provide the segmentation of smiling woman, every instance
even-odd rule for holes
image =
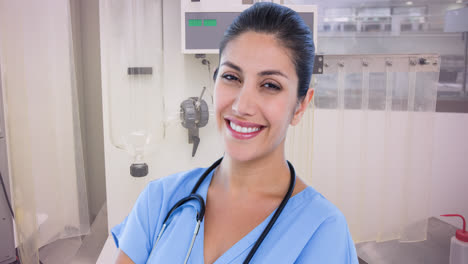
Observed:
[[[282,156],[284,152],[284,141],[288,127],[293,121],[298,122],[314,91],[310,90],[307,97],[302,100],[297,99],[298,78],[289,54],[290,52],[279,43],[274,35],[249,31],[232,40],[225,48],[220,59],[220,66],[215,84],[215,108],[217,115],[218,128],[223,135],[226,153],[236,161],[251,161]],[[255,133],[246,133],[248,128],[256,128]]]
[[[220,46],[220,65],[215,74],[215,112],[218,131],[222,135],[225,155],[208,169],[197,169],[176,174],[150,183],[141,195],[129,216],[112,230],[119,252],[116,263],[357,263],[356,252],[344,217],[341,212],[321,195],[295,175],[293,166],[285,160],[285,140],[289,126],[298,124],[313,95],[313,90],[309,88],[313,62],[314,46],[311,33],[298,14],[288,8],[270,3],[257,3],[242,13],[227,30]]]

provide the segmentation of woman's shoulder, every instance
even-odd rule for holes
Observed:
[[[308,187],[298,194],[297,200],[293,202],[297,208],[292,208],[293,212],[292,215],[295,215],[293,222],[300,228],[306,228],[307,230],[304,234],[308,233],[309,238],[317,234],[320,230],[327,229],[327,233],[331,235],[344,238],[350,236],[348,224],[344,215],[337,206],[336,206],[323,195],[309,185]]]
[[[340,210],[331,202],[323,195],[312,187],[308,185],[302,192],[298,194],[299,202],[302,206],[301,210],[301,214],[311,218],[317,218],[318,222],[322,222],[329,218],[344,218],[344,216]]]
[[[298,202],[297,208],[293,208],[294,212],[291,217],[293,218],[290,224],[294,226],[294,231],[287,231],[296,239],[298,249],[296,263],[357,263],[357,259],[355,250],[346,219],[342,212],[331,202],[323,195],[313,188],[309,186],[298,194],[300,202]],[[331,260],[331,254],[334,254],[333,260]]]
[[[272,234],[271,239],[266,244],[269,252],[280,252],[287,248],[288,254],[279,256],[275,254],[264,253],[267,259],[266,263],[355,263],[355,249],[348,228],[345,217],[337,207],[312,187],[309,186],[291,198]]]

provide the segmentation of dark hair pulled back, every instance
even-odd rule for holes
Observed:
[[[220,44],[220,56],[222,56],[224,50],[229,42],[244,33],[250,31],[274,35],[279,42],[289,50],[298,78],[298,98],[303,98],[307,93],[309,86],[313,69],[313,65],[315,50],[311,31],[300,16],[294,11],[287,7],[272,3],[266,2],[260,2],[253,5],[241,13],[226,30],[223,38]],[[214,74],[216,78],[217,70]]]

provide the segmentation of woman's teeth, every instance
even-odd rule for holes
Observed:
[[[258,131],[261,128],[257,127],[242,127],[237,125],[232,122],[230,122],[230,127],[237,132],[242,133],[250,133]]]

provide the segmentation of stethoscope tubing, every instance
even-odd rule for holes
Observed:
[[[148,260],[150,259],[155,248],[167,227],[167,222],[174,211],[182,205],[191,200],[196,200],[200,205],[200,211],[197,211],[197,216],[196,218],[197,222],[188,252],[185,257],[184,264],[188,262],[195,240],[200,228],[201,222],[203,221],[205,212],[205,203],[203,198],[198,194],[196,192],[207,176],[220,164],[224,157],[221,157],[206,170],[199,179],[191,191],[190,195],[178,201],[169,211],[164,219],[162,228],[158,235],[157,239],[151,250]],[[251,260],[261,244],[268,234],[283,210],[292,195],[295,185],[296,176],[294,168],[291,163],[287,161],[289,167],[291,179],[290,180],[290,184],[287,192],[282,201],[262,233],[257,240],[244,261],[243,264],[248,264]]]
[[[243,263],[244,264],[248,264],[256,252],[260,245],[268,234],[271,229],[282,212],[287,203],[292,195],[295,185],[295,181],[296,177],[294,168],[292,164],[288,161],[287,162],[290,170],[290,174],[291,178],[290,181],[290,185],[286,194],[267,226],[259,237],[246,258]]]
[[[221,157],[216,161],[206,170],[205,171],[197,182],[195,186],[193,188],[191,192],[191,194],[195,194],[200,186],[208,175],[217,167],[219,166],[219,165],[222,161],[224,157]]]
[[[197,200],[200,205],[200,211],[197,211],[197,218],[196,216],[197,221],[201,221],[204,217],[205,211],[205,205],[204,200],[200,195],[195,193],[191,193],[190,195],[178,201],[170,210],[166,216],[163,223],[165,224],[168,220],[172,213],[182,205],[191,200]]]

